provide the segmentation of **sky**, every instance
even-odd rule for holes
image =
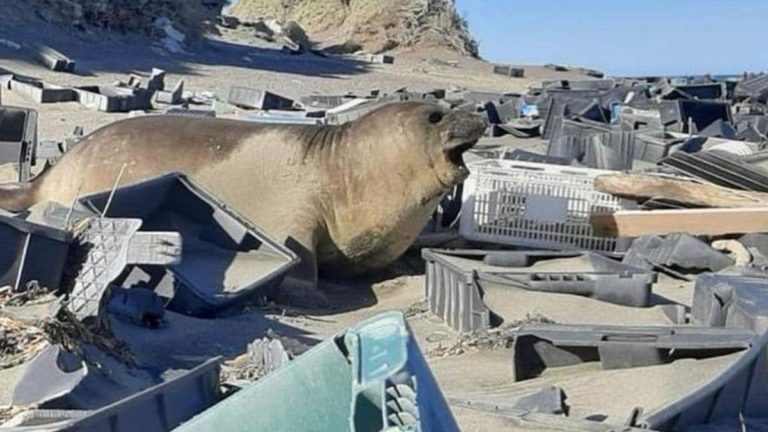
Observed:
[[[556,63],[594,68],[616,76],[718,74],[739,74],[745,71],[768,71],[768,0],[457,0],[458,10],[468,19],[472,34],[479,40],[482,58],[493,62],[517,64],[535,64]]]

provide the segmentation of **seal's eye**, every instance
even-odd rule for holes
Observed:
[[[430,123],[435,124],[439,123],[443,120],[444,116],[443,113],[439,112],[431,112],[429,115],[428,120]]]

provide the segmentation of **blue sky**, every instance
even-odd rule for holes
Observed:
[[[768,71],[768,0],[457,0],[458,10],[469,20],[471,32],[480,41],[481,55],[489,61],[525,64],[561,63],[595,68],[614,75],[650,75],[721,74]]]

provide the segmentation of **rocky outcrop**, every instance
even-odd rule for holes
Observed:
[[[331,51],[348,52],[361,50],[375,53],[402,48],[427,46],[445,48],[473,57],[478,57],[478,45],[469,32],[466,21],[457,12],[454,0],[239,0],[231,9],[232,14],[244,20],[252,20],[264,17],[271,17],[283,21],[295,21],[303,27],[312,39]]]
[[[47,22],[72,26],[83,29],[100,29],[123,32],[139,32],[156,35],[158,31],[162,32],[162,28],[156,25],[158,19],[166,20],[187,36],[194,37],[202,33],[210,19],[219,14],[225,2],[221,0],[27,0],[30,9]]]

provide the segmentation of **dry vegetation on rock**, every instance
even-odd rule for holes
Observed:
[[[388,1],[370,0],[240,0],[232,9],[232,14],[242,19],[249,20],[265,17],[296,21],[307,31],[312,39],[333,50],[347,52],[362,50],[375,53],[399,48],[420,47],[434,47],[445,48],[474,57],[478,57],[478,45],[469,32],[466,21],[457,13],[454,0],[392,0]]]

